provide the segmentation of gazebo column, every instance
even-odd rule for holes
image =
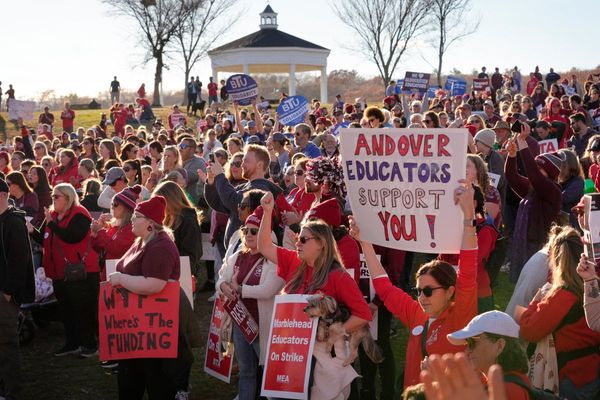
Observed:
[[[289,81],[288,95],[292,96],[296,95],[296,79],[295,75],[296,69],[296,64],[290,64]]]
[[[321,85],[320,90],[321,103],[325,103],[327,102],[328,94],[327,87],[328,81],[327,72],[327,68],[328,67],[324,66],[321,69],[321,77],[320,81]]]
[[[249,73],[249,65],[247,64],[243,64],[243,74],[248,75]]]
[[[218,70],[216,66],[215,65],[211,65],[212,71],[212,75],[214,83],[215,82],[219,82],[218,77]]]

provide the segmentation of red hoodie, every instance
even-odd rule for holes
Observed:
[[[77,189],[81,187],[78,171],[78,167],[79,165],[77,159],[73,159],[73,165],[71,168],[64,170],[61,174],[60,167],[56,167],[53,174],[51,183],[53,187],[61,183],[69,183],[73,185]],[[73,183],[71,178],[75,178],[74,179]]]
[[[560,109],[561,106],[559,98],[552,98],[547,101],[548,116],[543,120],[548,122],[559,121],[565,124],[565,130],[562,138],[559,138],[559,148],[562,149],[566,147],[566,142],[573,134],[570,125],[569,120],[562,115]],[[559,111],[556,115],[552,113],[552,106],[556,104],[559,106]]]

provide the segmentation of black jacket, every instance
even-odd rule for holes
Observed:
[[[174,241],[181,256],[189,256],[190,262],[190,266],[192,273],[196,273],[202,254],[202,245],[201,230],[197,218],[196,209],[183,209],[178,222],[173,228]]]
[[[35,298],[34,268],[30,241],[26,226],[25,217],[25,212],[18,210],[11,206],[4,213],[0,214],[0,292],[13,296],[17,304],[33,302]]]

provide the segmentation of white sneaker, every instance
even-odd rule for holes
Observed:
[[[176,393],[175,400],[188,400],[189,398],[189,393],[181,390]]]
[[[217,294],[216,291],[213,295],[208,298],[208,302],[214,302],[216,298]]]

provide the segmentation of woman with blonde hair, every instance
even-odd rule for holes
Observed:
[[[181,157],[179,151],[177,147],[172,145],[168,145],[170,146],[165,147],[163,153],[161,171],[164,176],[168,175],[169,172],[182,168],[182,162]]]
[[[466,124],[475,126],[477,131],[484,129],[486,126],[484,119],[479,115],[475,114],[471,114],[468,118]]]
[[[176,183],[171,181],[166,181],[159,184],[153,192],[152,197],[161,196],[166,200],[166,214],[163,224],[173,231],[174,240],[180,255],[189,257],[192,274],[196,275],[202,254],[201,234],[200,225],[202,221],[202,213],[197,211],[191,203],[180,186]]]
[[[78,196],[73,186],[67,183],[60,183],[54,187],[52,197],[53,201],[52,208],[45,211],[45,222],[39,231],[27,222],[28,230],[34,240],[43,245],[43,265],[47,277],[53,280],[54,292],[57,298],[64,327],[65,342],[63,347],[57,350],[54,355],[59,357],[71,354],[79,354],[84,357],[94,357],[97,353],[96,331],[98,298],[100,277],[99,272],[98,254],[91,248],[91,234],[90,227],[92,219],[88,211],[79,204]],[[80,263],[84,264],[85,274],[79,274],[77,270],[68,266]]]
[[[576,272],[583,249],[582,239],[574,228],[566,227],[549,242],[549,263],[552,275],[551,283],[540,289],[526,309],[517,317],[520,327],[521,338],[532,343],[540,341],[550,334],[554,337],[556,355],[558,363],[559,391],[560,396],[571,399],[595,399],[600,393],[600,380],[598,380],[598,369],[600,365],[600,333],[595,332],[588,327],[583,310],[583,296],[584,282]]]
[[[488,172],[487,166],[484,160],[479,155],[467,154],[467,180],[476,185],[480,188],[485,198],[485,211],[491,218],[496,228],[501,227],[501,213],[502,205],[500,193],[497,188],[492,185]]]

